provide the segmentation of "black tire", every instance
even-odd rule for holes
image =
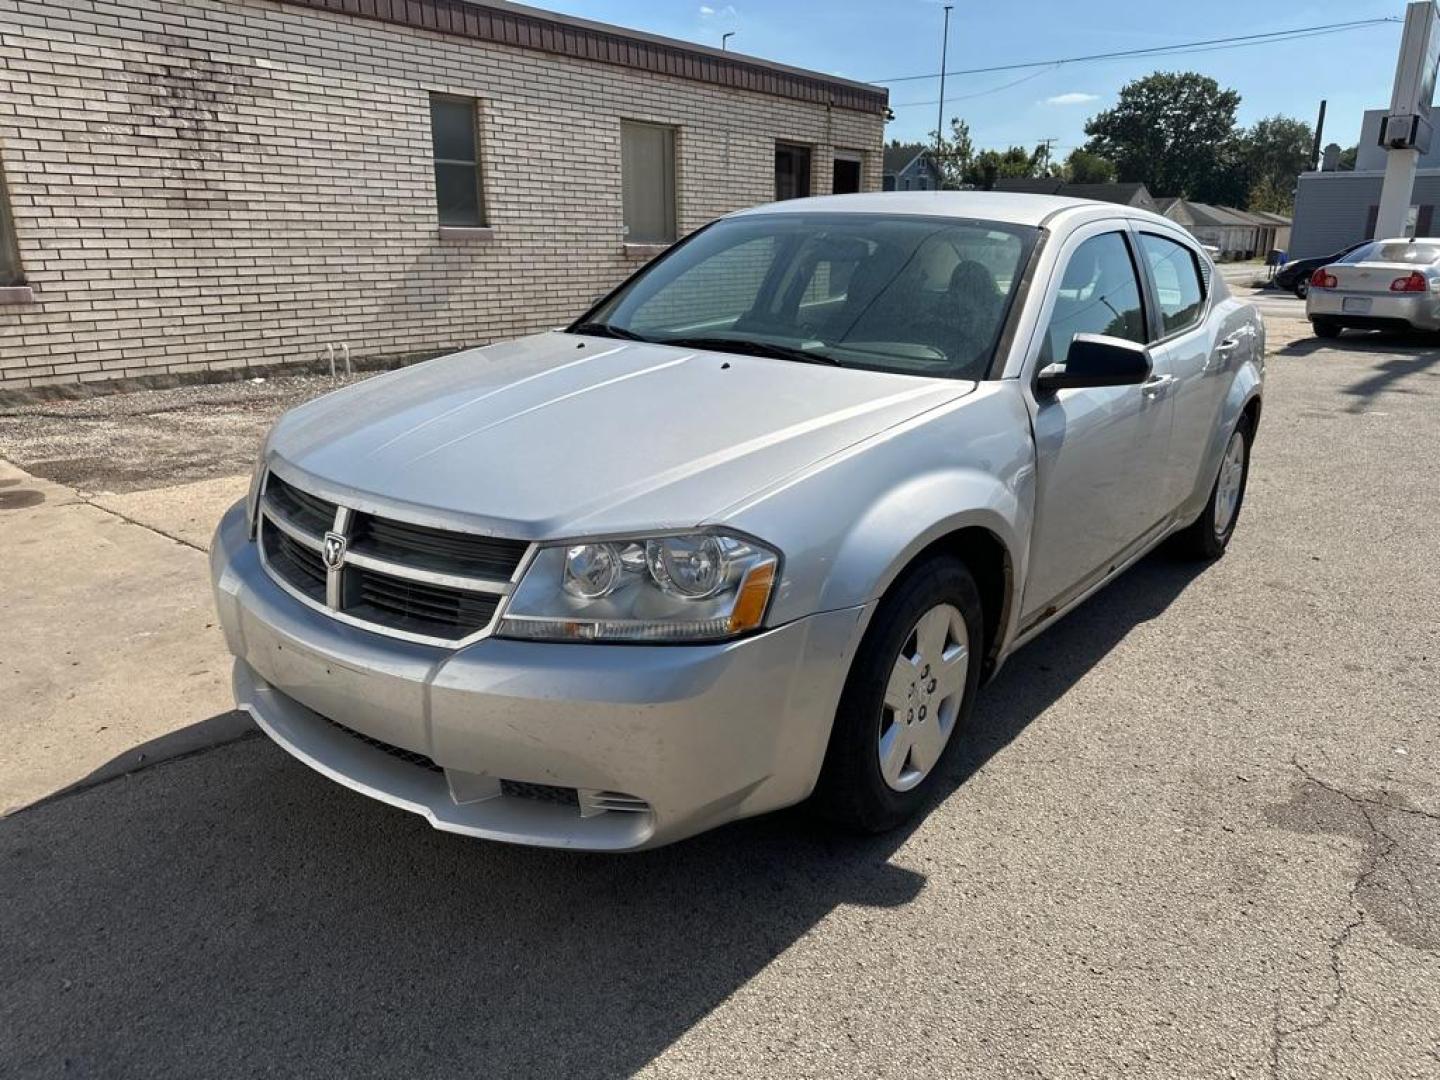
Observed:
[[[1334,339],[1339,337],[1343,329],[1343,324],[1331,318],[1318,317],[1311,320],[1314,333],[1317,337],[1325,339]]]
[[[893,829],[917,813],[926,804],[956,747],[963,740],[978,688],[984,650],[984,618],[979,591],[965,563],[951,556],[934,556],[911,568],[886,594],[865,633],[850,670],[835,720],[814,799],[814,807],[831,820],[859,832],[878,833]],[[942,603],[954,606],[963,619],[968,639],[969,659],[961,702],[949,738],[937,760],[915,787],[899,792],[886,783],[881,771],[878,749],[887,683],[921,616]]]
[[[1302,279],[1294,286],[1293,291],[1296,297],[1302,300],[1306,299],[1308,295],[1308,282]]]
[[[1243,459],[1236,501],[1228,523],[1222,531],[1216,527],[1216,506],[1225,472],[1224,456],[1203,512],[1195,521],[1175,535],[1171,549],[1180,557],[1211,562],[1223,555],[1238,523],[1244,500],[1254,434],[1250,419],[1245,417],[1231,437],[1238,435],[1243,441]]]

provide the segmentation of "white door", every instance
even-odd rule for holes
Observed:
[[[1026,622],[1063,603],[1103,576],[1162,524],[1168,510],[1167,470],[1172,408],[1165,372],[1159,357],[1151,357],[1156,368],[1148,385],[1066,389],[1036,398],[1034,420],[1037,454],[1036,514],[1022,621]],[[1144,289],[1130,233],[1119,221],[1079,229],[1062,251],[1025,377],[1050,363],[1063,361],[1069,345],[1077,333],[1099,334],[1142,344],[1149,340]]]

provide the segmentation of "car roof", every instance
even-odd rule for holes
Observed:
[[[1069,212],[1092,217],[1123,217],[1175,226],[1170,220],[1145,210],[1113,203],[1051,195],[985,191],[912,191],[908,192],[879,192],[809,197],[769,203],[736,212],[731,217],[763,214],[816,212],[884,214],[919,216],[949,216],[1021,225],[1041,226],[1060,214]]]

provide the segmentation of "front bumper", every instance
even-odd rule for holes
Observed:
[[[1306,302],[1307,318],[1331,318],[1350,326],[1380,328],[1405,326],[1422,330],[1440,330],[1440,297],[1432,293],[1400,294],[1355,292],[1342,289],[1310,289]]]
[[[864,611],[863,607],[814,615],[737,642],[707,646],[577,645],[485,639],[458,650],[408,643],[347,625],[297,601],[268,578],[245,531],[243,506],[236,506],[221,521],[210,555],[219,616],[235,661],[235,699],[277,743],[310,766],[355,790],[425,816],[436,828],[479,837],[546,846],[615,851],[657,846],[735,819],[798,803],[814,786]]]

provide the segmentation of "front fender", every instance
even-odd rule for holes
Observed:
[[[786,560],[769,620],[775,625],[818,612],[869,605],[880,596],[925,547],[955,530],[978,526],[992,533],[1008,553],[1013,588],[1023,583],[1035,484],[1034,450],[1028,414],[1017,382],[998,379],[955,403],[915,418],[779,484],[726,516],[726,521],[779,546]]]
[[[911,478],[868,507],[844,536],[819,596],[822,610],[851,606],[881,597],[922,551],[945,536],[966,528],[983,528],[996,537],[1006,551],[1016,581],[1023,579],[1025,546],[1020,538],[1028,534],[1030,509],[1033,505],[1033,467],[1011,481],[972,469],[939,471]]]

